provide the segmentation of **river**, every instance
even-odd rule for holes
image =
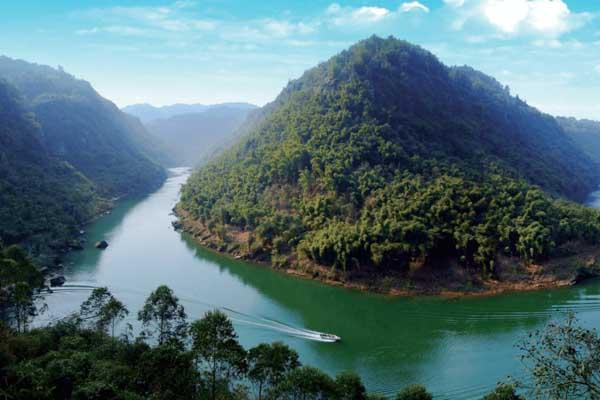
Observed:
[[[369,391],[391,395],[409,383],[422,383],[440,399],[478,399],[507,376],[520,377],[523,370],[515,345],[528,332],[547,323],[550,318],[559,318],[568,310],[574,310],[584,325],[600,327],[600,283],[591,283],[580,287],[511,294],[482,298],[449,299],[429,298],[395,298],[358,292],[289,276],[242,261],[232,260],[199,247],[186,235],[173,231],[171,210],[178,199],[179,189],[188,177],[187,169],[174,169],[164,185],[156,192],[143,198],[121,201],[113,211],[87,227],[87,248],[69,255],[65,272],[68,286],[47,297],[48,310],[37,323],[53,321],[77,310],[79,305],[90,293],[89,289],[76,285],[107,286],[131,311],[128,321],[136,326],[135,317],[146,296],[159,285],[168,284],[182,300],[190,319],[200,318],[207,310],[217,307],[228,308],[243,346],[249,347],[261,342],[282,341],[297,349],[303,363],[316,366],[332,374],[351,369],[361,375]],[[276,320],[296,327],[337,334],[344,339],[339,343],[324,343],[297,336],[289,328],[271,321]],[[94,248],[93,243],[106,239],[110,246],[103,251]],[[593,197],[594,206],[600,205],[600,197]]]

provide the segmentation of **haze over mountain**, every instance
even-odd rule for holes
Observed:
[[[133,104],[122,108],[123,111],[137,117],[144,123],[148,123],[160,119],[166,119],[178,115],[203,112],[211,108],[215,108],[228,107],[233,109],[250,110],[257,107],[256,106],[248,103],[226,103],[210,105],[198,104],[176,104],[158,107],[143,103],[145,104]]]
[[[75,78],[62,70],[0,56],[0,75],[3,105],[1,112],[2,140],[2,162],[0,215],[4,216],[0,224],[0,237],[6,244],[19,243],[29,247],[30,253],[38,255],[47,251],[48,247],[56,249],[67,247],[82,225],[107,207],[109,198],[145,193],[158,187],[166,177],[165,169],[151,159],[150,154],[163,158],[155,139],[147,133],[138,120],[121,112],[114,104],[98,95],[89,83]]]
[[[50,153],[67,161],[94,182],[102,195],[111,197],[137,193],[150,190],[157,187],[165,177],[165,170],[151,159],[140,144],[149,140],[144,129],[117,108],[114,104],[98,95],[89,83],[75,78],[62,70],[11,59],[6,57],[0,57],[0,76],[16,87],[22,95],[26,105],[36,116],[41,125],[41,141]]]
[[[207,159],[220,149],[230,145],[239,127],[243,124],[247,117],[257,107],[248,105],[225,104],[206,107],[204,111],[176,115],[168,118],[154,120],[146,123],[147,130],[160,141],[165,143],[171,157],[178,165],[195,166]]]
[[[394,39],[369,38],[355,45],[291,82],[273,103],[264,109],[263,118],[239,144],[195,173],[184,188],[180,208],[189,229],[202,236],[205,241],[239,255],[306,270],[331,265],[341,272],[356,272],[370,268],[383,273],[408,273],[408,265],[437,265],[436,260],[453,259],[460,265],[494,275],[500,255],[532,261],[551,257],[560,246],[570,241],[597,242],[600,237],[598,212],[553,198],[558,197],[580,200],[596,187],[600,178],[594,162],[578,148],[553,117],[532,108],[491,77],[467,67],[447,67],[422,48]]]
[[[579,120],[574,118],[557,117],[557,121],[580,149],[596,162],[600,164],[600,121],[596,121],[584,119]]]

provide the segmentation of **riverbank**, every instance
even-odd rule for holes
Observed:
[[[322,266],[308,260],[291,256],[276,265],[269,256],[259,252],[250,252],[250,232],[228,227],[217,234],[199,221],[193,219],[185,210],[177,206],[174,211],[178,218],[174,226],[190,235],[198,244],[210,250],[234,259],[242,259],[286,274],[359,291],[371,292],[400,297],[423,296],[437,296],[450,298],[469,296],[489,296],[512,292],[532,291],[570,286],[600,276],[600,247],[574,243],[570,243],[557,251],[562,255],[537,264],[527,264],[518,258],[498,255],[493,278],[483,278],[479,271],[466,269],[452,259],[439,260],[434,264],[411,263],[408,271],[400,272],[389,271],[384,274],[372,268],[362,267],[356,272],[346,273]]]

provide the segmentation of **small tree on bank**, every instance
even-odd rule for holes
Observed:
[[[269,344],[263,343],[249,350],[248,355],[248,378],[255,385],[258,400],[262,400],[265,391],[270,390],[280,384],[285,378],[288,373],[300,366],[299,357],[296,351],[292,349],[280,342]]]
[[[192,323],[190,330],[192,338],[192,349],[198,368],[202,371],[208,382],[209,398],[213,400],[217,399],[220,389],[229,393],[231,382],[243,376],[247,370],[246,359],[246,352],[238,341],[238,337],[230,320],[225,314],[219,311],[212,311],[205,314],[203,318]]]
[[[105,332],[109,330],[112,337],[114,337],[116,325],[126,317],[129,313],[124,304],[114,297],[106,287],[94,289],[86,301],[83,302],[80,308],[80,316],[84,322],[90,325],[96,330]]]
[[[157,288],[147,299],[142,309],[138,314],[138,320],[140,320],[144,329],[141,334],[143,338],[156,336],[159,346],[169,341],[174,341],[180,343],[184,340],[187,335],[187,329],[186,314],[183,306],[180,304],[178,299],[170,288],[163,284]]]
[[[523,353],[522,359],[532,376],[534,385],[530,388],[533,396],[540,399],[600,399],[600,338],[596,330],[587,329],[578,325],[577,321],[573,315],[569,315],[564,323],[549,323],[545,329],[530,334],[528,339],[519,346]]]

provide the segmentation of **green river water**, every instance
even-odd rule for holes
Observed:
[[[171,210],[178,198],[179,189],[188,176],[186,170],[175,170],[161,189],[145,198],[122,201],[112,212],[88,227],[86,234],[88,244],[85,250],[70,254],[65,273],[68,285],[46,298],[50,310],[40,318],[39,323],[55,320],[76,310],[89,293],[89,289],[73,287],[77,285],[108,286],[130,309],[130,322],[135,325],[135,316],[146,296],[160,284],[168,284],[181,299],[190,318],[199,318],[207,310],[216,307],[228,308],[242,342],[247,348],[260,342],[283,341],[297,350],[303,363],[316,366],[332,374],[346,370],[358,372],[370,391],[391,395],[408,383],[422,383],[440,399],[476,399],[508,376],[520,377],[524,373],[515,344],[528,332],[543,325],[551,318],[559,318],[572,309],[586,326],[600,327],[600,283],[594,282],[580,287],[487,297],[453,300],[434,298],[392,298],[349,290],[292,277],[258,266],[217,255],[198,246],[188,237],[173,230]],[[341,343],[324,343],[296,335],[294,331],[270,320],[276,320],[296,327],[337,334],[343,338]],[[105,251],[96,250],[92,243],[105,238],[110,244]]]

